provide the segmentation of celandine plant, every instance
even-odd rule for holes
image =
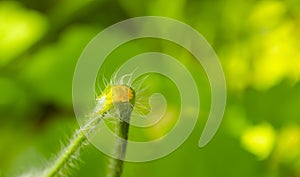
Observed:
[[[121,176],[123,164],[123,159],[125,158],[127,141],[128,137],[130,117],[136,100],[136,93],[133,85],[129,85],[130,81],[124,84],[124,78],[132,75],[124,75],[118,80],[114,79],[106,85],[106,87],[96,99],[96,105],[93,111],[88,115],[88,119],[84,126],[77,130],[76,131],[68,143],[56,157],[50,165],[43,172],[37,173],[30,173],[22,176],[39,177],[61,177],[68,176],[72,170],[78,166],[79,160],[80,152],[85,146],[89,144],[89,140],[88,139],[96,129],[101,120],[106,120],[106,118],[114,118],[116,123],[115,126],[115,134],[120,137],[120,139],[116,139],[113,151],[117,154],[117,158],[111,158],[108,165],[109,169],[106,177],[117,177]],[[135,88],[140,90],[140,86]]]

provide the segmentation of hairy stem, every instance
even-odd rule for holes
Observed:
[[[116,134],[119,138],[115,140],[114,153],[116,156],[116,158],[111,158],[109,164],[109,171],[107,177],[120,177],[122,173],[124,159],[126,154],[126,148],[128,136],[129,128],[129,123],[132,110],[132,104],[128,102],[121,102],[119,103],[115,103],[114,107],[115,105],[116,110],[118,110],[120,119],[116,121],[118,122],[116,123],[115,132]]]
[[[51,177],[58,176],[56,175],[63,169],[65,165],[67,165],[70,160],[72,155],[79,151],[83,144],[85,144],[86,140],[86,137],[83,132],[79,130],[74,136],[70,143],[65,149],[63,153],[61,153],[61,154],[55,162],[51,169],[49,171],[47,175],[46,173],[46,177]]]
[[[95,118],[88,122],[86,124],[82,129],[77,130],[73,137],[70,141],[69,145],[63,150],[54,162],[52,166],[46,171],[45,177],[51,177],[60,176],[65,172],[63,171],[68,169],[68,166],[72,166],[72,165],[77,159],[79,154],[82,147],[88,144],[89,142],[87,138],[87,134],[88,135],[95,129],[96,125],[100,122],[101,118],[102,117],[97,117],[99,118]]]

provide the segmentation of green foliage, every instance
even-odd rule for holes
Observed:
[[[203,149],[197,147],[198,140],[208,115],[210,104],[210,93],[209,84],[203,69],[187,51],[180,47],[167,41],[151,39],[135,40],[121,46],[108,57],[101,70],[108,79],[113,72],[122,62],[139,53],[153,51],[163,52],[172,55],[183,63],[195,77],[201,98],[201,111],[197,125],[192,134],[180,148],[165,158],[145,163],[124,163],[123,177],[151,176],[228,177],[234,176],[251,177],[300,177],[300,120],[299,108],[300,86],[300,56],[299,52],[300,40],[299,24],[300,18],[300,2],[296,0],[273,1],[203,0],[182,0],[170,1],[164,0],[144,1],[122,0],[114,2],[104,0],[84,1],[58,0],[54,1],[24,0],[22,1],[0,1],[0,176],[19,176],[25,172],[33,174],[47,166],[47,162],[61,148],[60,141],[69,137],[78,126],[72,109],[72,79],[76,62],[85,46],[99,31],[116,22],[132,17],[146,15],[160,15],[174,18],[189,24],[200,32],[210,43],[218,55],[223,66],[228,87],[228,99],[226,112],[221,128],[211,143]],[[105,176],[109,158],[90,145],[82,154],[80,169],[70,175],[76,177],[83,176],[88,177]],[[177,117],[180,106],[180,100],[175,86],[165,78],[155,75],[149,77],[146,83],[151,91],[162,91],[168,101],[168,105],[166,117]],[[154,139],[162,136],[173,126],[176,120],[169,119],[149,129],[141,130],[133,128],[131,134],[133,139],[144,140]]]

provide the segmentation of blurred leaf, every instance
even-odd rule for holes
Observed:
[[[15,2],[11,1],[2,1],[0,4],[0,66],[6,63],[23,52],[44,35],[44,34],[47,29],[47,19],[39,13],[32,10],[27,9],[23,7],[19,4]]]
[[[255,155],[261,160],[265,159],[269,156],[273,149],[275,142],[276,135],[275,131],[270,124],[265,123],[260,125],[249,127],[243,134],[241,140],[241,142],[244,148]]]
[[[72,87],[73,72],[74,72],[76,63],[80,56],[82,50],[87,43],[95,34],[95,29],[91,27],[73,27],[63,33],[60,40],[58,44],[51,44],[43,48],[37,53],[33,56],[31,60],[27,63],[22,72],[20,76],[25,83],[29,84],[32,89],[35,90],[37,95],[39,99],[47,100],[47,102],[54,102],[63,107],[70,108],[72,104],[72,99],[71,95]]]

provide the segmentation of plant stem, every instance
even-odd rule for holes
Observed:
[[[47,177],[51,177],[58,176],[56,175],[63,169],[65,165],[67,165],[70,160],[71,156],[77,152],[78,150],[79,152],[81,147],[84,143],[85,145],[86,137],[83,132],[79,130],[74,136],[70,143],[65,149],[54,163],[54,166],[51,168],[46,176]]]
[[[128,102],[119,102],[121,103],[116,103],[114,104],[115,108],[119,113],[119,118],[121,119],[118,119],[115,127],[115,131],[116,135],[121,139],[116,139],[114,149],[114,153],[116,156],[116,158],[111,158],[109,162],[109,171],[107,177],[120,177],[122,173],[123,165],[126,153],[127,139],[128,139],[129,125],[130,118],[133,106],[132,103]]]
[[[75,160],[76,161],[77,160],[79,153],[82,147],[88,144],[89,142],[86,135],[88,135],[95,129],[96,125],[100,122],[101,118],[102,117],[97,117],[99,118],[95,118],[88,122],[87,123],[82,129],[77,130],[73,137],[70,141],[69,145],[62,151],[55,161],[52,167],[49,168],[46,172],[45,177],[53,177],[58,176],[66,170],[68,170],[67,166],[72,166]]]

